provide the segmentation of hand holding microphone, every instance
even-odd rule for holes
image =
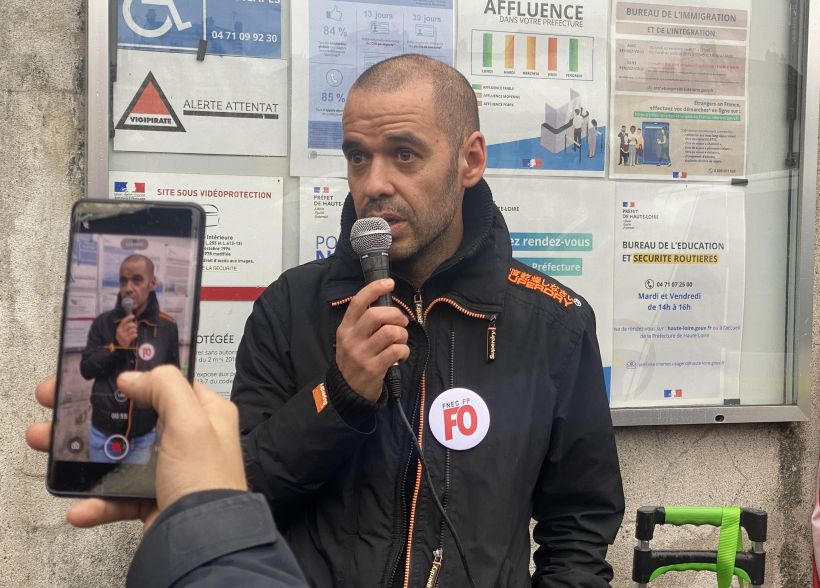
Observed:
[[[352,299],[336,334],[336,363],[346,382],[357,393],[372,402],[377,402],[382,392],[383,381],[388,370],[395,363],[405,360],[409,355],[407,326],[410,321],[401,310],[390,305],[390,293],[395,285],[389,277],[388,252],[392,239],[388,223],[380,218],[358,219],[351,231],[351,243],[361,262],[366,284]]]
[[[126,347],[132,344],[137,337],[137,326],[136,319],[133,313],[134,300],[128,296],[121,299],[121,305],[125,315],[123,319],[118,324],[115,335],[117,340],[117,344],[122,347]]]

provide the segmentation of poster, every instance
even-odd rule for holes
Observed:
[[[204,383],[225,397],[229,397],[235,372],[235,359],[237,350],[243,334],[246,321],[251,313],[253,305],[253,301],[226,301],[204,300],[200,303],[200,316],[197,340],[196,379]]]
[[[490,178],[494,199],[503,214],[510,232],[513,255],[516,259],[554,278],[584,297],[595,311],[598,337],[608,391],[610,387],[610,367],[612,363],[612,271],[613,227],[611,211],[615,187],[607,187],[594,180],[529,178]]]
[[[347,94],[356,78],[367,68],[387,58],[407,53],[423,54],[453,66],[453,0],[386,0],[374,2],[367,0],[310,0],[292,3],[292,54],[298,58],[293,60],[293,120],[291,132],[291,176],[346,176],[346,162],[341,152],[342,134],[342,114]]]
[[[117,0],[117,39],[119,48],[196,53],[203,41],[207,42],[206,55],[272,58],[281,58],[281,0],[223,0],[207,2],[207,0]]]
[[[749,0],[726,0],[719,9],[704,0],[668,0],[662,3],[641,3],[616,0],[613,7],[612,104],[612,131],[609,136],[611,176],[615,178],[684,180],[717,180],[745,176],[746,131],[747,124]]]
[[[88,332],[95,318],[99,315],[97,304],[98,297],[95,282],[94,289],[82,289],[83,284],[74,279],[66,297],[64,346],[69,349],[84,349],[87,343]],[[78,267],[73,265],[72,270]]]
[[[616,190],[617,221],[615,236],[613,378],[611,407],[623,407],[738,404],[745,281],[745,249],[744,190],[739,188],[692,185],[648,187],[646,183],[618,183]]]
[[[234,371],[234,356],[253,302],[270,283],[281,274],[283,182],[279,177],[231,176],[110,171],[110,197],[120,199],[147,199],[161,201],[195,202],[206,210],[206,235],[203,264],[199,331],[198,335],[196,378],[223,394],[228,394]]]
[[[299,264],[328,257],[334,253],[339,235],[342,208],[349,191],[346,179],[331,178],[304,177],[300,179],[300,225]]]
[[[269,156],[287,156],[288,87],[287,80],[287,62],[283,60],[209,56],[202,62],[189,54],[119,49],[117,56],[117,78],[113,86],[114,150],[119,151],[134,151]]]
[[[608,91],[606,66],[608,10],[609,0],[582,0],[573,4],[508,2],[501,0],[490,0],[486,2],[460,2],[458,6],[458,69],[470,80],[477,97],[481,122],[488,144],[488,174],[603,176],[605,168],[605,147],[609,126],[607,121]]]

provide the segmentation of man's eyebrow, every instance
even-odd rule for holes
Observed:
[[[385,135],[385,141],[390,144],[399,145],[410,145],[420,148],[424,148],[428,145],[416,135],[409,132],[398,132]],[[343,154],[353,150],[362,149],[362,143],[354,139],[344,139],[342,145]]]
[[[421,140],[421,139],[412,133],[406,132],[396,132],[398,133],[393,133],[386,136],[386,140],[388,143],[399,144],[407,144],[422,148],[422,147],[426,147],[426,143]]]
[[[344,139],[342,145],[342,150],[344,154],[351,150],[356,149],[361,147],[361,143],[358,141],[350,139]]]

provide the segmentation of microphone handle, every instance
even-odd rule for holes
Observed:
[[[389,265],[389,257],[387,251],[375,251],[377,252],[365,253],[360,256],[360,261],[366,285],[374,281],[374,280],[390,278]],[[401,394],[401,376],[398,363],[394,363],[388,370],[385,377],[389,394],[395,401],[399,401]],[[379,297],[371,306],[393,306],[389,293]]]
[[[389,257],[387,251],[375,251],[377,252],[366,253],[361,255],[360,260],[365,281],[366,285],[378,279],[385,279],[390,277],[389,264]],[[389,292],[379,297],[371,306],[392,306],[391,298]]]

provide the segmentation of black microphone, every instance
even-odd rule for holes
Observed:
[[[134,300],[130,297],[123,297],[121,300],[121,305],[124,312],[125,313],[124,318],[128,316],[133,314]],[[136,338],[133,342],[129,342],[129,344],[136,345]]]
[[[376,280],[390,278],[388,251],[392,242],[392,235],[388,222],[382,218],[374,217],[358,219],[353,225],[350,235],[350,240],[353,250],[359,257],[366,285]],[[387,371],[386,378],[390,395],[399,400],[401,387],[401,378],[398,364],[394,363]],[[372,306],[392,306],[390,293],[381,296],[374,302]]]
[[[359,257],[366,285],[376,280],[390,278],[388,251],[392,242],[392,234],[388,223],[384,219],[376,217],[358,219],[353,225],[350,235],[350,240],[353,250]],[[379,297],[372,306],[392,306],[389,293]]]

